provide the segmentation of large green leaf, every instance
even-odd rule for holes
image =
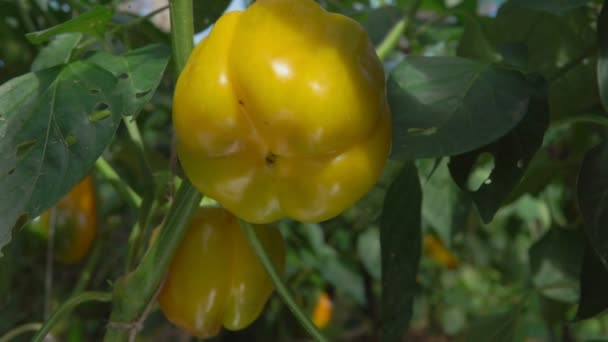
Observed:
[[[400,341],[412,315],[412,306],[417,286],[416,279],[421,252],[421,206],[422,194],[416,167],[409,161],[388,189],[384,202],[384,206],[381,219],[381,227],[380,238],[381,244],[382,302],[383,341]]]
[[[101,64],[95,64],[96,58],[26,74],[0,86],[0,249],[10,240],[11,229],[15,226],[19,217],[32,219],[54,204],[78,182],[90,169],[112,139],[121,119],[121,114],[130,115],[140,108],[146,96],[150,96],[160,81],[168,60],[167,50],[159,46],[153,46],[130,52],[120,57],[104,54],[104,62],[114,66],[126,64],[123,75],[116,76]],[[141,89],[137,85],[145,84],[147,88]],[[141,90],[145,96],[137,96]]]
[[[31,43],[38,44],[42,43],[56,35],[64,33],[83,33],[92,35],[98,37],[103,37],[107,25],[114,13],[113,9],[105,6],[98,6],[84,13],[77,17],[60,24],[44,30],[35,32],[28,33],[26,36]]]
[[[526,0],[510,0],[511,3],[516,4],[521,7],[530,9],[535,10],[542,11],[559,14],[586,5],[590,0]]]
[[[591,318],[601,313],[605,312],[608,308],[608,296],[606,296],[606,289],[608,289],[608,269],[599,258],[591,246],[587,245],[584,254],[580,279],[580,296],[576,319],[579,320]]]
[[[605,228],[608,226],[608,144],[605,140],[603,143],[592,149],[588,152],[582,164],[578,178],[578,187],[577,191],[578,205],[584,221],[585,229],[588,238],[603,264],[608,268],[608,229]]]
[[[388,82],[388,97],[394,119],[393,126],[393,145],[392,158],[401,159],[447,156],[467,152],[485,145],[499,138],[515,127],[527,111],[529,101],[535,89],[531,82],[521,73],[496,66],[456,57],[408,57],[393,70]]]
[[[608,111],[608,1],[604,1],[601,12],[598,18],[598,38],[599,56],[597,66],[597,73],[600,96],[604,109]]]
[[[554,228],[549,231],[530,248],[529,255],[532,278],[533,283],[539,292],[548,297],[555,300],[571,303],[577,303],[579,292],[579,280],[583,255],[583,241],[579,230],[570,230]]]
[[[497,211],[521,180],[531,160],[542,144],[544,135],[548,125],[549,116],[546,99],[542,98],[531,100],[528,112],[522,121],[509,133],[495,142],[474,151],[451,157],[449,165],[450,173],[460,188],[469,193],[477,208],[484,222],[489,223]],[[468,188],[467,183],[475,169],[476,162],[483,154],[491,154],[494,162],[494,167],[490,174],[480,187],[474,190]]]
[[[552,118],[560,118],[590,110],[598,101],[598,92],[594,65],[596,37],[588,8],[575,9],[561,15],[533,10],[519,6],[512,1],[503,5],[495,18],[465,16],[465,30],[458,48],[458,55],[487,62],[497,62],[509,65],[527,72],[538,72],[550,81],[549,97]],[[531,5],[533,1],[525,1]]]

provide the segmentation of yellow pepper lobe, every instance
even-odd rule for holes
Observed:
[[[328,13],[312,0],[258,0],[244,12],[232,12],[221,17],[209,36],[196,47],[179,79],[175,93],[173,118],[178,140],[178,153],[186,175],[200,191],[215,199],[238,216],[255,223],[268,223],[287,216],[304,222],[316,222],[335,217],[359,199],[374,185],[384,166],[391,142],[391,115],[387,103],[383,68],[366,33],[357,22],[342,15]]]

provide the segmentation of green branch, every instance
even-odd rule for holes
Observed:
[[[137,208],[141,206],[142,201],[141,197],[130,187],[127,185],[112,167],[103,157],[100,157],[95,164],[96,169],[109,181],[123,198],[132,206]]]
[[[83,292],[69,299],[62,304],[57,311],[55,311],[43,325],[34,337],[32,341],[35,342],[42,342],[53,326],[62,318],[70,313],[74,308],[83,303],[92,301],[103,302],[109,302],[112,294],[103,292]]]
[[[275,268],[271,260],[257,236],[255,231],[249,222],[240,220],[241,226],[250,245],[255,252],[264,268],[271,279],[274,286],[278,294],[306,331],[317,341],[323,342],[327,341],[325,338],[312,322],[306,313],[304,313],[292,297]]]
[[[18,326],[4,334],[3,336],[0,336],[0,342],[9,342],[14,341],[15,338],[24,333],[38,331],[43,325],[42,323],[32,322],[33,323],[28,323]]]
[[[423,0],[415,0],[407,11],[407,15],[402,19],[396,23],[393,27],[387,34],[379,45],[377,46],[376,51],[381,61],[385,61],[388,56],[395,48],[397,46],[402,35],[408,31],[412,21],[414,20],[419,7]]]

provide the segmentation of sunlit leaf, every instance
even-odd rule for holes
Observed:
[[[528,110],[528,103],[535,90],[533,84],[521,73],[492,65],[456,57],[407,57],[392,73],[388,82],[388,97],[394,119],[393,126],[393,143],[392,158],[397,159],[436,157],[452,155],[467,152],[488,144],[502,136],[516,126]]]

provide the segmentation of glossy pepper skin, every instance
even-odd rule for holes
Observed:
[[[359,24],[347,17],[327,12],[312,0],[257,0],[246,11],[227,13],[219,19],[210,34],[195,48],[178,80],[174,98],[173,120],[178,142],[178,154],[186,175],[200,191],[213,198],[239,217],[254,223],[268,223],[287,216],[303,222],[319,222],[336,216],[363,196],[376,182],[383,169],[391,145],[391,116],[387,101],[383,67],[367,34]]]
[[[254,252],[249,245],[236,217],[224,209],[217,207],[204,207],[199,209],[192,220],[171,264],[165,282],[157,299],[166,317],[176,325],[194,335],[202,338],[217,335],[222,325],[229,330],[237,330],[245,328],[257,318],[274,289],[270,280]],[[284,241],[279,231],[274,227],[262,225],[254,227],[258,236],[279,271],[284,267],[285,250]]]
[[[31,222],[33,229],[48,237],[48,231],[52,212],[54,212],[55,222],[54,245],[55,257],[58,261],[69,264],[80,262],[89,251],[95,239],[97,232],[97,208],[94,182],[89,175],[84,178],[75,186],[52,208],[48,210]]]

